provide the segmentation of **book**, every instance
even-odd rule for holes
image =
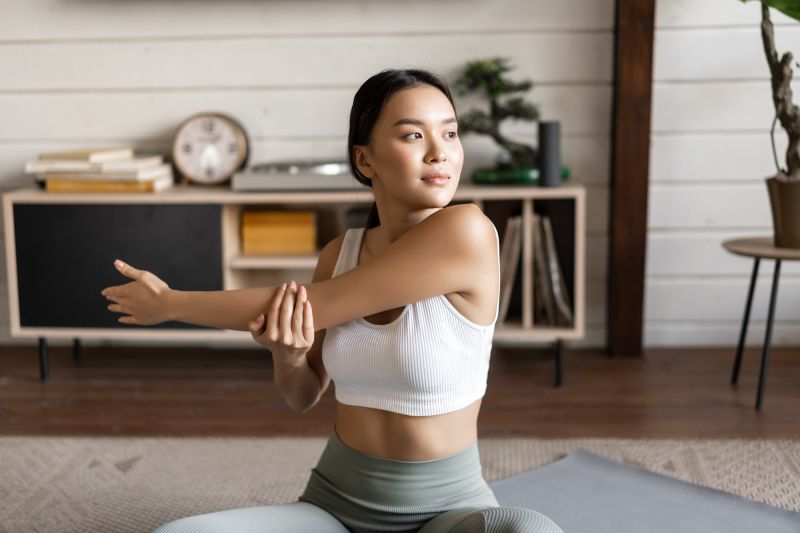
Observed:
[[[38,160],[73,160],[93,162],[100,162],[131,159],[133,156],[133,149],[126,147],[109,147],[107,148],[87,148],[67,151],[43,153],[38,156]]]
[[[142,182],[151,181],[168,176],[172,177],[172,170],[170,164],[162,164],[152,167],[144,168],[139,170],[129,171],[102,172],[98,173],[86,172],[50,172],[37,174],[37,179],[47,181],[93,181],[104,182],[109,181],[132,182]]]
[[[248,240],[242,241],[242,254],[313,254],[316,250],[316,238],[311,238],[299,239],[295,238],[281,241],[268,241]]]
[[[538,214],[534,214],[532,222],[534,265],[534,321],[542,325],[552,326],[556,325],[552,289],[550,285],[551,281],[548,275],[547,258],[545,254],[545,246],[541,222],[541,218]]]
[[[25,173],[30,174],[61,173],[76,173],[80,172],[93,173],[116,172],[133,172],[163,164],[163,157],[159,155],[136,157],[132,159],[100,162],[62,159],[44,160],[35,160],[27,162],[25,166]]]
[[[252,225],[268,227],[279,227],[285,225],[295,225],[314,224],[316,212],[310,211],[253,211],[246,211],[242,213],[242,225]]]
[[[542,221],[542,225],[544,236],[545,250],[547,257],[548,272],[555,310],[555,317],[556,325],[564,327],[571,327],[573,318],[570,300],[563,272],[558,259],[551,222],[548,217],[543,217]]]
[[[272,230],[268,232],[258,232],[242,230],[242,242],[256,245],[261,244],[270,245],[296,241],[301,242],[307,242],[311,243],[312,250],[317,237],[315,227],[289,227]]]
[[[501,257],[501,277],[500,298],[497,324],[501,324],[505,321],[508,311],[513,285],[515,280],[521,253],[522,221],[521,216],[512,216],[507,219],[506,226],[503,239]]]
[[[242,239],[266,241],[281,240],[296,238],[305,238],[310,235],[313,236],[316,234],[316,228],[313,226],[301,225],[291,225],[287,226],[271,228],[254,227],[242,227]]]
[[[86,180],[49,180],[44,181],[46,192],[66,192],[70,193],[87,192],[157,192],[170,188],[173,184],[173,179],[171,174],[149,181],[108,181]]]

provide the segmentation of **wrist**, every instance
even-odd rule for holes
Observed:
[[[182,292],[177,290],[170,289],[166,289],[162,295],[163,307],[165,311],[165,321],[180,321],[181,316],[180,309],[182,298]]]
[[[292,354],[287,354],[276,352],[273,355],[273,360],[276,371],[279,369],[290,372],[295,370],[307,368],[308,366],[307,358],[305,353],[300,355]]]

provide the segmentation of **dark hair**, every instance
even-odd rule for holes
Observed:
[[[354,159],[354,145],[364,146],[369,143],[372,132],[384,105],[393,94],[404,89],[422,85],[429,85],[438,89],[446,96],[455,110],[455,106],[449,86],[441,77],[431,71],[419,69],[387,69],[372,76],[361,85],[354,97],[350,115],[348,141],[348,159],[353,176],[361,183],[372,187],[372,180],[365,177],[358,171]],[[365,227],[370,228],[380,225],[376,202],[372,204]]]

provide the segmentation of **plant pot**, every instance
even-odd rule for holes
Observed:
[[[475,184],[488,185],[500,185],[504,184],[521,185],[538,185],[540,177],[539,169],[535,167],[525,168],[509,170],[487,169],[488,168],[476,169],[471,176],[472,180]],[[563,166],[561,178],[562,182],[569,178],[569,169]]]
[[[800,249],[800,182],[788,182],[772,177],[766,179],[772,213],[774,232],[774,245],[778,247]]]

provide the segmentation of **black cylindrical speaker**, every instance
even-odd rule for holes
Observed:
[[[560,136],[560,122],[556,121],[543,121],[538,123],[539,163],[539,170],[540,174],[539,179],[540,186],[547,187],[556,187],[560,185],[561,171]]]

